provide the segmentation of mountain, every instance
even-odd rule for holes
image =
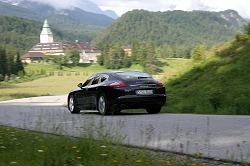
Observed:
[[[242,26],[242,25],[246,23],[246,20],[241,17],[235,10],[224,10],[226,11],[217,12],[217,15],[223,18],[228,21],[237,29]]]
[[[164,44],[167,44],[175,47],[176,45],[191,48],[197,45],[205,43],[209,46],[224,43],[233,38],[236,32],[240,30],[241,25],[245,23],[245,20],[240,17],[236,12],[231,10],[217,13],[218,12],[198,11],[178,11],[156,12],[151,12],[144,10],[134,10],[124,14],[107,28],[102,31],[93,41],[94,43],[107,42],[111,43],[121,41],[126,41],[130,43],[137,39],[138,40],[147,42],[152,40],[156,45],[160,46]]]
[[[67,2],[59,3],[55,1],[48,1],[30,0],[0,0],[1,1],[10,4],[23,7],[37,12],[41,11],[43,14],[44,10],[48,15],[48,11],[51,14],[55,12],[56,11],[59,13],[64,13],[64,10],[70,9],[71,10],[75,8],[78,8],[84,11],[93,13],[105,15],[113,19],[117,19],[119,17],[118,16],[115,12],[111,10],[103,11],[94,3],[88,0],[80,1],[71,1]]]
[[[78,2],[77,6],[75,7],[78,7],[83,10],[86,11],[95,13],[99,14],[103,14],[114,19],[117,19],[119,17],[114,11],[110,10],[103,11],[94,3],[88,0],[86,0]]]
[[[12,15],[27,19],[33,20],[37,20],[40,21],[44,20],[44,17],[33,11],[25,9],[26,8],[23,8],[5,3],[0,1],[0,15]]]
[[[0,2],[0,15],[13,16],[24,18],[29,20],[40,21],[41,28],[44,20],[47,19],[52,27],[62,29],[71,36],[76,40],[83,42],[91,42],[94,37],[103,29],[112,23],[113,23],[114,19],[102,14],[98,14],[85,11],[79,8],[67,9],[62,10],[58,10],[48,5],[36,2],[22,1],[18,2],[21,6],[11,5],[8,3]]]
[[[51,17],[55,15],[60,15],[72,17],[72,19],[74,19],[82,21],[85,23],[90,24],[96,26],[101,26],[105,27],[112,23],[115,20],[103,14],[98,14],[90,12],[85,11],[79,8],[73,7],[75,8],[69,9],[64,9],[58,10],[51,6],[46,4],[38,3],[40,2],[28,1],[24,0],[17,3],[19,4],[18,6],[7,3],[0,2],[0,15],[15,15],[15,16],[33,20],[42,21],[45,19],[49,19],[49,17]]]
[[[245,18],[246,21],[249,22],[250,22],[250,19],[249,18]]]
[[[90,12],[88,12],[76,7],[74,7],[70,9],[57,9],[47,4],[43,4],[39,2],[23,0],[24,1],[19,2],[18,6],[28,9],[35,12],[39,13],[45,17],[49,17],[54,15],[55,14],[60,15],[64,15],[69,16],[77,20],[81,20],[87,23],[98,26],[106,26],[110,24],[115,20],[103,14],[98,14]]]

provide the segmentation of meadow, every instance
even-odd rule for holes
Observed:
[[[90,76],[96,72],[107,71],[105,68],[97,64],[81,64],[78,66],[74,67],[70,65],[63,66],[63,70],[57,70],[53,65],[45,63],[30,63],[25,68],[26,73],[30,75],[31,78],[25,77],[27,78],[22,78],[13,80],[6,82],[0,82],[0,101],[4,101],[14,99],[32,97],[53,95],[68,94],[72,89],[76,88],[78,83],[83,82]],[[171,59],[169,60],[165,60],[165,65],[162,69],[164,72],[159,75],[153,76],[157,79],[164,79],[165,77],[169,77],[167,74],[171,75],[177,73],[185,68],[190,60],[184,59]],[[119,69],[122,70],[132,70],[143,71],[142,67],[139,65],[133,65],[128,69]]]

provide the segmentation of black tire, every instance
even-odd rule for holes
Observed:
[[[150,108],[146,108],[146,111],[150,114],[157,114],[161,111],[161,107],[148,107]]]
[[[109,109],[106,97],[104,93],[101,93],[98,98],[97,103],[97,109],[100,115],[106,115],[109,111],[110,113],[110,109]]]
[[[80,112],[80,110],[76,108],[75,99],[73,95],[70,95],[68,102],[68,107],[69,111],[73,114],[76,114]]]

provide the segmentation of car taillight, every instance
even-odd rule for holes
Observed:
[[[157,86],[159,87],[163,87],[164,85],[161,81],[157,81]]]
[[[122,82],[113,82],[115,83],[111,83],[109,86],[110,88],[115,89],[116,88],[127,87],[128,85]]]

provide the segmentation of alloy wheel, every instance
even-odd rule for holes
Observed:
[[[71,96],[69,102],[69,109],[72,113],[74,110],[74,100],[73,96]]]
[[[99,98],[98,105],[98,109],[100,113],[101,114],[105,114],[106,104],[105,98],[102,94]]]

